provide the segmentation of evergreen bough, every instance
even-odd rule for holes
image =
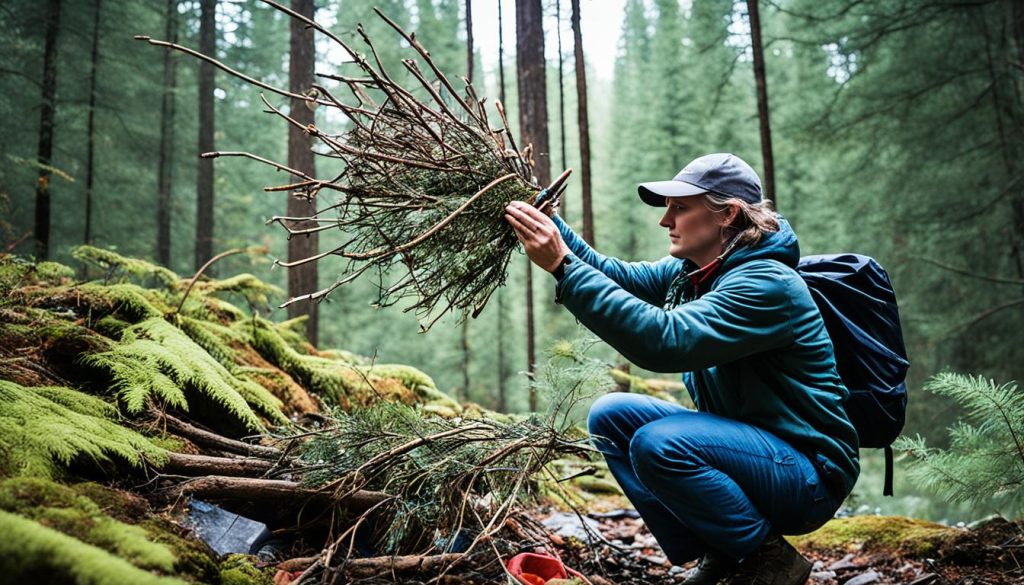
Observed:
[[[536,203],[541,189],[534,176],[530,145],[521,151],[513,139],[501,105],[496,107],[502,125],[493,129],[485,103],[465,77],[460,91],[437,66],[419,41],[378,10],[377,14],[406,42],[413,57],[401,60],[415,87],[403,88],[386,68],[361,24],[356,31],[368,53],[359,52],[338,36],[312,20],[273,0],[262,1],[328,38],[348,57],[355,70],[345,75],[317,74],[338,84],[330,89],[315,83],[302,95],[253,79],[210,56],[176,44],[139,35],[136,39],[190,54],[269,92],[332,111],[320,119],[345,119],[347,129],[338,135],[313,124],[301,124],[263,97],[267,110],[316,139],[331,165],[340,165],[329,178],[319,178],[248,152],[204,152],[203,157],[240,156],[256,160],[293,175],[294,182],[265,190],[292,192],[293,196],[322,201],[327,191],[339,195],[308,217],[274,217],[267,223],[279,223],[292,238],[330,230],[342,240],[310,258],[274,263],[290,268],[331,256],[346,260],[338,279],[327,288],[292,298],[281,306],[302,300],[322,300],[337,288],[370,270],[379,273],[378,306],[390,306],[405,298],[412,301],[402,310],[415,311],[424,332],[450,309],[477,317],[494,291],[506,281],[508,261],[518,242],[510,225],[504,219],[504,208],[513,200]]]
[[[917,484],[953,501],[978,505],[994,503],[1004,503],[1018,513],[1024,510],[1024,394],[1015,383],[1000,384],[983,378],[946,372],[933,377],[923,388],[928,391],[952,398],[964,408],[965,418],[949,428],[950,445],[946,449],[929,447],[923,437],[900,437],[894,445],[896,449],[907,451],[911,455],[909,476]]]

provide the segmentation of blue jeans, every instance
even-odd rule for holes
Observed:
[[[771,529],[780,534],[806,534],[830,520],[843,501],[829,491],[809,459],[785,441],[759,427],[705,412],[697,412],[650,396],[626,393],[610,393],[599,398],[589,410],[588,425],[595,446],[605,455],[610,470],[673,564],[680,565],[713,549],[738,561],[758,548]]]

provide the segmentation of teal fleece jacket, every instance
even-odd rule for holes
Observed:
[[[808,288],[795,269],[800,255],[796,236],[786,220],[779,215],[780,230],[764,237],[757,244],[732,251],[710,283],[705,282],[698,296],[681,276],[697,268],[692,261],[667,256],[656,262],[626,262],[597,253],[556,214],[554,221],[571,252],[568,263],[556,279],[555,302],[563,304],[577,320],[637,366],[655,372],[679,372],[697,409],[738,420],[770,431],[817,461],[827,480],[848,495],[859,476],[858,436],[843,407],[848,393],[837,372],[832,343]],[[689,293],[680,299],[676,294],[681,290]]]

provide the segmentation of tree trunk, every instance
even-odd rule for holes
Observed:
[[[213,159],[199,158],[197,170],[197,211],[195,257],[195,266],[196,270],[203,266],[213,255],[214,213]],[[214,151],[214,113],[215,67],[206,61],[200,61],[198,77],[198,105],[199,111],[198,148],[199,154]],[[216,0],[201,0],[201,9],[199,37],[199,51],[205,55],[216,56]],[[212,275],[212,268],[206,272]]]
[[[558,61],[558,78],[559,112],[560,152],[560,162],[563,169],[568,168],[566,142],[564,75],[564,64],[562,38],[561,4],[561,0],[556,0],[555,4],[556,14],[556,30]],[[563,198],[560,205],[560,215],[566,221],[568,221],[567,207],[565,198]]]
[[[574,48],[578,111],[578,119],[581,165],[583,232],[584,240],[592,246],[596,246],[592,203],[591,170],[587,87],[581,29],[580,0],[572,0],[572,26],[574,38]]]
[[[172,173],[174,154],[174,121],[176,70],[177,60],[172,50],[164,51],[163,72],[163,91],[161,107],[160,140],[158,164],[157,236],[157,261],[164,266],[171,266],[171,222],[170,218]],[[177,42],[177,0],[167,0],[165,28],[165,38],[172,42]]]
[[[752,40],[754,71],[756,85],[761,144],[764,172],[764,196],[773,200],[777,209],[778,205],[775,190],[773,154],[769,117],[769,109],[765,73],[765,67],[758,4],[758,0],[747,0],[748,14]]]
[[[499,98],[503,105],[507,103],[506,94],[506,88],[504,64],[503,22],[502,4],[502,0],[498,0],[498,40],[499,94]]]
[[[471,350],[469,339],[469,319],[464,319],[461,326],[462,372],[462,384],[459,398],[464,401],[469,399],[470,376]],[[472,0],[465,0],[467,44],[467,78],[469,82],[473,83],[473,71],[474,57],[472,11]]]
[[[95,117],[97,66],[99,51],[99,31],[102,0],[96,0],[94,16],[90,63],[88,112],[87,117],[87,147],[85,173],[85,221],[84,244],[92,244],[92,212],[95,159]],[[83,277],[85,269],[83,265]]]
[[[297,94],[306,94],[312,90],[315,56],[313,30],[297,19],[292,18],[290,25],[289,90]],[[312,149],[312,136],[293,124],[288,127],[288,166],[311,176],[315,176],[315,166]],[[288,269],[288,291],[290,298],[318,291],[318,263],[310,262]],[[316,346],[318,335],[318,305],[314,300],[288,305],[288,315],[291,319],[308,313],[306,335],[310,342]],[[316,255],[318,250],[318,234],[314,233],[290,238],[288,242],[288,256],[290,262]],[[290,194],[287,201],[287,215],[294,217],[310,217],[316,213],[316,198],[301,198]],[[314,111],[303,100],[291,99],[290,115],[303,126],[315,123]],[[310,19],[314,17],[314,0],[292,0],[292,10]],[[317,227],[314,222],[299,222],[291,227],[298,229]],[[302,181],[301,177],[293,177],[293,181]]]
[[[59,31],[61,4],[60,0],[48,0],[45,20],[45,37],[39,135],[37,157],[39,168],[36,190],[35,228],[34,232],[36,257],[40,260],[48,259],[50,228],[50,167],[53,148],[54,120],[56,108],[57,67],[57,39]]]
[[[535,161],[534,172],[539,183],[544,186],[550,183],[550,153],[548,137],[543,21],[541,0],[516,0],[516,24],[517,40],[516,55],[521,145],[532,145],[532,157]],[[535,336],[532,285],[532,265],[527,259],[526,286],[528,376],[531,381],[529,393],[529,407],[532,412],[537,408],[536,390],[532,383],[535,369]]]
[[[505,356],[505,321],[504,317],[505,307],[503,291],[505,287],[498,289],[497,328],[497,389],[498,395],[495,409],[499,412],[507,412],[507,374]],[[506,93],[504,69],[504,52],[503,35],[502,0],[498,0],[498,44],[499,98],[502,104],[506,104]]]
[[[472,84],[474,75],[474,43],[473,32],[472,9],[472,0],[465,0],[466,21],[467,43],[467,78]]]

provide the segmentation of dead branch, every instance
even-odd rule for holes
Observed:
[[[168,414],[159,414],[160,420],[174,433],[200,445],[232,453],[249,456],[274,459],[280,458],[283,453],[280,449],[238,441],[197,427]]]
[[[191,476],[206,475],[214,475],[252,477],[262,475],[273,469],[274,464],[264,459],[219,457],[213,456],[184,454],[171,452],[169,456],[168,462],[160,468],[162,472]]]
[[[343,498],[336,498],[333,493],[305,486],[295,481],[221,476],[205,476],[185,481],[175,486],[173,491],[212,501],[226,501],[293,504],[297,502],[304,502],[327,505],[337,503],[344,504],[348,510],[362,511],[388,500],[392,497],[380,492],[364,490],[357,491],[347,495]]]

